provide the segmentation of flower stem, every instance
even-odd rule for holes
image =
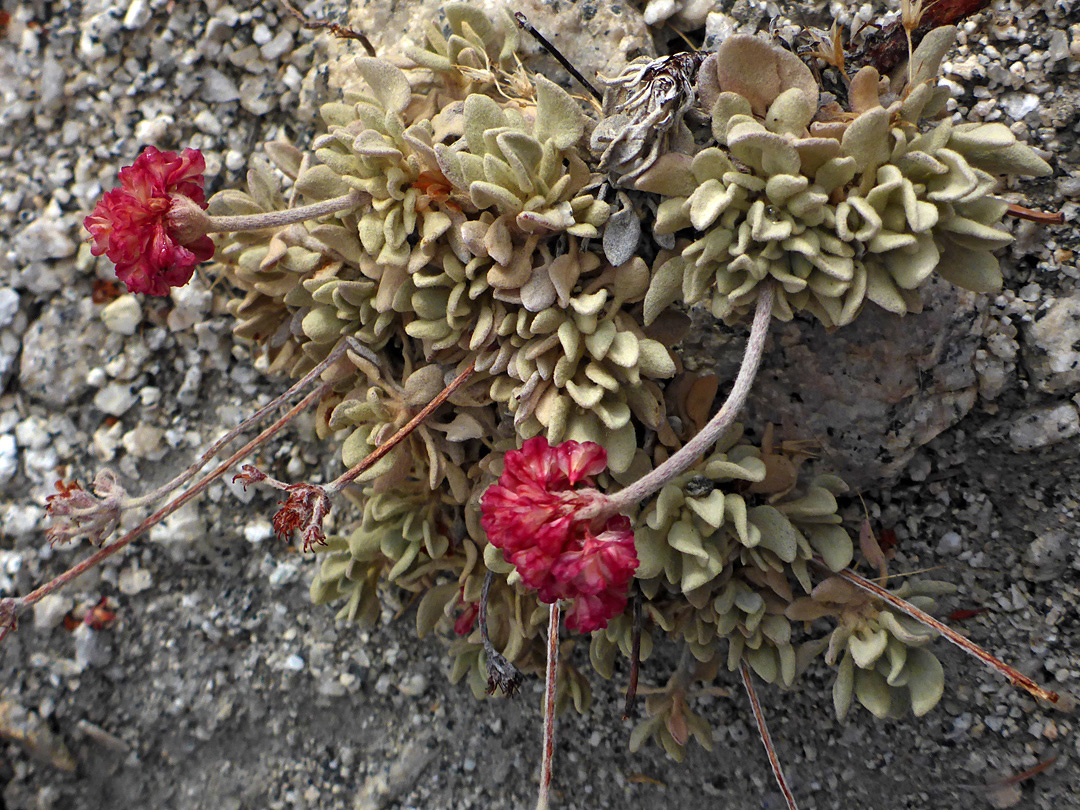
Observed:
[[[687,469],[727,431],[744,404],[759,367],[771,317],[774,294],[772,285],[764,285],[758,297],[753,323],[740,368],[730,392],[722,407],[690,441],[656,468],[632,484],[608,497],[603,506],[603,515],[610,515],[629,511]]]
[[[1014,684],[1021,687],[1037,698],[1057,705],[1060,699],[1059,694],[1041,687],[1029,678],[928,614],[876,584],[848,570],[840,570],[836,575],[855,586],[885,601],[891,606],[929,627],[937,631],[949,641],[991,668],[998,671]]]
[[[209,216],[206,233],[249,231],[280,227],[353,209],[371,199],[369,194],[355,189],[342,196],[300,207],[249,215]]]
[[[787,804],[788,810],[798,810],[794,796],[787,783],[784,773],[769,732],[761,705],[751,679],[751,673],[745,661],[740,661],[740,674],[750,702],[759,733],[767,754],[773,774],[784,797]]]
[[[23,597],[0,599],[0,641],[14,624],[20,614],[44,597],[57,590],[125,547],[163,519],[179,509],[199,494],[234,465],[282,429],[297,415],[331,389],[331,383],[324,383],[306,396],[272,425],[246,444],[192,487],[146,518],[133,529],[112,543],[103,546],[96,552],[57,577]]]
[[[444,390],[440,393],[389,439],[379,446],[358,464],[323,488],[328,495],[338,493],[348,484],[380,460],[402,441],[436,409],[442,404],[471,377],[475,370],[475,361],[470,364],[450,382]]]
[[[542,755],[540,781],[536,810],[548,810],[554,751],[555,723],[555,708],[559,647],[560,606],[557,601],[549,606],[548,644],[545,689],[543,708],[544,713]]]

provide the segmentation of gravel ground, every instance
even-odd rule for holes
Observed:
[[[467,689],[447,683],[442,641],[416,641],[410,607],[387,600],[383,624],[372,632],[333,624],[333,611],[307,603],[311,562],[271,537],[273,499],[220,484],[124,553],[44,603],[0,647],[0,809],[141,807],[150,808],[518,808],[535,802],[541,684],[530,680],[516,700],[475,701]],[[81,219],[143,144],[204,149],[212,190],[237,185],[256,144],[282,134],[304,143],[327,88],[328,45],[274,5],[182,0],[0,1],[0,595],[23,593],[87,553],[83,547],[49,549],[43,538],[44,499],[58,477],[86,480],[107,463],[137,492],[156,486],[283,383],[263,377],[248,348],[232,342],[225,292],[204,272],[170,299],[115,298],[107,268],[82,243]],[[1066,212],[1066,226],[1015,225],[1020,240],[1004,256],[1006,290],[974,304],[981,343],[965,362],[979,389],[963,419],[913,454],[904,468],[863,491],[872,518],[898,536],[893,571],[928,569],[960,588],[942,607],[985,611],[958,623],[972,638],[1053,688],[1075,691],[1080,672],[1080,460],[1080,300],[1074,227],[1080,193],[1080,10],[1072,0],[1016,0],[968,22],[965,47],[948,63],[960,117],[1004,121],[1051,156],[1055,177],[1021,188],[1029,206]],[[958,652],[937,645],[947,671],[946,695],[937,709],[919,721],[876,722],[860,709],[841,725],[833,719],[825,672],[810,673],[795,692],[762,689],[771,729],[800,805],[804,808],[1080,807],[1080,741],[1072,716],[1047,710]],[[655,748],[630,754],[620,692],[626,672],[596,685],[592,711],[560,719],[555,785],[558,807],[782,808],[739,684],[727,677],[694,704],[718,729],[712,752],[693,747],[680,765]],[[301,421],[259,461],[299,481],[336,470],[337,462]],[[105,598],[116,616],[96,630],[64,623]],[[774,8],[727,0],[714,4],[742,23],[771,18]],[[824,5],[780,5],[794,20],[823,20]],[[654,19],[671,6],[691,15],[699,4],[651,2]],[[1054,759],[1050,767],[1014,785],[1004,781]],[[646,682],[666,677],[659,662],[642,673]],[[732,19],[720,14],[707,22],[716,30]],[[328,3],[311,10],[334,15],[342,8]],[[854,501],[848,511],[856,527],[862,508]],[[868,4],[859,17],[879,19]]]

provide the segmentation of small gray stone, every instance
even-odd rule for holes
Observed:
[[[36,630],[48,632],[60,624],[65,616],[73,607],[73,601],[70,596],[54,593],[44,597],[33,606],[33,625]]]
[[[241,104],[246,110],[254,115],[265,115],[272,109],[274,100],[268,92],[267,87],[267,80],[265,76],[249,76],[242,81],[240,87],[240,96]]]
[[[75,644],[75,660],[84,667],[95,668],[107,665],[112,659],[111,646],[104,635],[85,624],[80,624],[73,633]]]
[[[382,810],[388,806],[414,786],[421,775],[427,773],[430,765],[438,753],[435,743],[437,739],[433,733],[425,737],[416,738],[405,745],[396,755],[392,765],[387,772],[374,774],[365,781],[359,792],[354,806],[355,810]]]
[[[1024,574],[1029,581],[1042,582],[1056,579],[1064,575],[1069,566],[1071,557],[1075,556],[1077,548],[1076,534],[1059,529],[1053,529],[1041,534],[1029,545],[1024,554]]]
[[[1028,114],[1038,108],[1040,101],[1039,96],[1029,93],[1024,93],[1012,92],[1002,96],[999,102],[1000,106],[1004,109],[1008,116],[1014,120],[1019,120],[1023,118]]]
[[[40,82],[40,96],[39,105],[42,110],[54,112],[62,105],[64,98],[65,69],[63,65],[51,56],[46,56],[42,63]]]
[[[196,277],[185,286],[173,288],[170,292],[170,296],[176,307],[168,315],[168,325],[171,331],[181,331],[191,325],[204,319],[209,312],[213,301],[213,295],[205,285]]]
[[[272,526],[268,521],[262,520],[258,520],[248,524],[243,530],[244,537],[249,543],[258,544],[268,540],[273,534],[273,530]]]
[[[962,549],[963,544],[961,535],[954,531],[950,531],[943,534],[940,539],[936,549],[939,554],[956,554]]]
[[[31,415],[17,424],[15,428],[15,435],[17,443],[24,448],[41,449],[50,443],[50,435],[45,420],[35,415]]]
[[[305,666],[304,660],[300,655],[293,654],[288,656],[283,663],[283,668],[288,671],[298,672],[303,670]]]
[[[1061,178],[1058,182],[1058,189],[1063,196],[1068,197],[1073,197],[1080,196],[1080,176],[1070,175]]]
[[[238,100],[240,96],[239,91],[234,81],[223,73],[213,68],[206,68],[202,74],[201,96],[205,101],[215,103],[224,103]]]
[[[134,295],[129,294],[120,296],[103,308],[101,312],[101,318],[106,327],[111,331],[125,335],[133,335],[142,319],[142,310],[138,298]]]
[[[2,391],[13,374],[15,369],[21,346],[19,338],[13,333],[9,331],[0,331],[0,391]]]
[[[252,33],[252,40],[258,45],[263,45],[271,41],[273,34],[268,26],[264,23],[258,23],[255,27]]]
[[[203,109],[195,117],[193,122],[196,127],[202,132],[213,135],[220,135],[223,130],[221,120],[209,110]]]
[[[116,383],[110,383],[97,392],[94,398],[94,405],[104,413],[114,416],[121,416],[134,404],[136,397],[129,386]]]
[[[120,591],[126,595],[135,595],[149,588],[152,584],[153,578],[149,571],[134,566],[125,569],[118,575],[117,586]]]
[[[17,539],[31,536],[40,532],[45,514],[44,509],[34,504],[22,503],[12,503],[0,513],[0,523],[3,527],[3,532],[7,537]]]
[[[202,379],[202,370],[197,366],[191,366],[186,371],[181,385],[177,392],[176,397],[177,401],[182,405],[187,406],[192,406],[198,401],[199,391]]]
[[[138,142],[153,144],[164,142],[168,137],[175,120],[169,115],[159,115],[140,121],[135,127],[135,137]]]
[[[132,0],[123,19],[123,27],[129,30],[136,30],[141,28],[151,19],[152,11],[146,0]]]
[[[275,37],[260,48],[260,53],[265,60],[273,62],[283,56],[291,50],[293,46],[293,38],[291,33],[287,30],[282,30]]]
[[[163,431],[159,428],[144,424],[140,424],[123,435],[122,443],[128,453],[138,458],[157,460],[164,456],[164,450],[162,445]]]
[[[291,561],[285,561],[278,564],[270,575],[269,580],[270,586],[277,587],[294,582],[299,576],[300,572],[295,562]]]
[[[20,302],[18,293],[14,289],[7,287],[2,287],[0,290],[0,327],[5,327],[11,324],[15,317],[18,311]]]
[[[1069,402],[1031,409],[1020,414],[1009,430],[1009,439],[1015,451],[1024,452],[1046,447],[1076,435],[1080,432],[1080,415],[1075,404]]]
[[[417,697],[424,693],[428,686],[428,679],[421,673],[413,673],[403,678],[398,684],[398,690],[403,694],[410,697]]]
[[[13,482],[18,468],[18,454],[16,442],[14,436],[10,434],[2,434],[0,438],[0,483],[1,487]]]

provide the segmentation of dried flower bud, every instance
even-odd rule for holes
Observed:
[[[267,474],[252,465],[248,464],[241,467],[241,472],[233,477],[233,483],[240,482],[245,492],[248,486],[266,480]]]
[[[120,521],[122,502],[126,495],[115,474],[109,470],[103,470],[94,478],[93,493],[87,491],[77,482],[67,483],[61,480],[56,482],[57,493],[47,497],[46,512],[52,522],[45,534],[51,545],[85,537],[92,543],[100,543]]]
[[[322,527],[323,520],[330,510],[330,501],[322,487],[301,483],[287,487],[288,497],[285,501],[278,502],[281,509],[273,516],[272,525],[279,538],[287,539],[294,530],[300,530],[303,538],[303,548],[305,552],[312,550],[316,545],[326,545],[325,534]]]

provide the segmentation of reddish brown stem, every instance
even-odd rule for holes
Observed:
[[[361,462],[324,488],[328,494],[339,492],[348,484],[380,460],[403,440],[436,409],[442,404],[459,388],[464,384],[475,371],[475,361],[453,379],[449,385],[389,439],[380,445]]]
[[[287,0],[280,0],[281,5],[285,7],[301,24],[305,28],[311,30],[329,29],[332,34],[338,38],[357,40],[371,58],[377,56],[375,49],[369,39],[364,33],[340,24],[324,20],[312,20]]]
[[[559,635],[560,611],[559,602],[550,604],[549,611],[548,640],[545,690],[543,708],[544,714],[541,771],[538,798],[536,810],[548,810],[550,787],[552,782],[555,729],[555,705],[559,649]]]
[[[1,640],[20,614],[44,597],[57,590],[125,547],[163,519],[179,509],[199,494],[234,465],[279,431],[299,413],[331,389],[331,383],[324,383],[305,397],[269,427],[249,442],[192,487],[146,518],[133,529],[114,542],[104,545],[96,552],[54,579],[23,597],[0,600],[0,622],[4,629]]]
[[[1027,770],[1009,777],[1000,783],[1001,786],[1005,786],[1017,784],[1033,777],[1046,770],[1059,758],[1055,755]]]
[[[751,679],[751,673],[745,661],[740,661],[740,672],[745,689],[749,698],[757,727],[768,757],[773,774],[787,804],[788,810],[798,810],[794,796],[787,783],[784,773],[769,732],[761,705]]]
[[[1024,207],[1017,204],[1010,204],[1007,210],[1007,214],[1016,218],[1043,224],[1060,224],[1064,223],[1064,212],[1044,212]]]
[[[1029,678],[980,647],[976,644],[918,608],[874,583],[848,570],[841,570],[836,575],[859,588],[883,600],[893,607],[923,624],[936,630],[949,641],[988,666],[1004,675],[1013,684],[1021,687],[1037,698],[1056,705],[1061,697],[1057,694],[1042,687]]]

